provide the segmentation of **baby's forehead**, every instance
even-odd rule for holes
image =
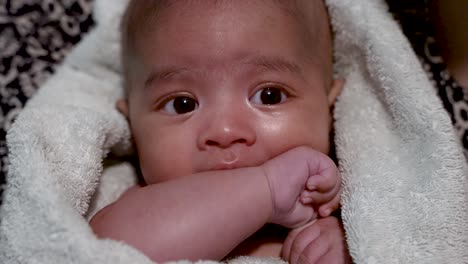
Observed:
[[[127,26],[151,27],[156,28],[168,18],[177,17],[183,20],[183,13],[198,12],[202,10],[210,11],[225,10],[229,8],[234,8],[238,5],[242,5],[243,1],[221,0],[156,0],[150,1],[132,0],[127,11]],[[328,17],[324,13],[323,0],[252,0],[248,3],[260,11],[268,8],[284,15],[288,15],[296,21],[307,27],[313,26],[315,24],[328,24]],[[198,8],[192,8],[195,4]]]
[[[266,20],[271,19],[293,24],[298,25],[298,31],[294,30],[289,33],[298,32],[293,34],[298,34],[301,39],[307,53],[321,62],[325,61],[324,67],[327,67],[331,58],[331,40],[327,13],[323,0],[245,0],[240,1],[226,0],[156,0],[150,1],[132,0],[127,11],[126,20],[123,25],[127,31],[123,33],[124,54],[139,53],[143,49],[139,45],[135,46],[136,43],[147,43],[148,33],[157,31],[166,25],[167,21],[176,21],[180,23],[184,17],[193,17],[193,14],[208,17],[220,15],[216,12],[226,12],[230,13],[230,10],[237,12],[243,8],[251,8],[250,10],[258,10],[259,15],[267,13],[269,17],[261,18]],[[236,23],[230,26],[237,27]],[[286,19],[279,18],[284,16]],[[258,26],[260,24],[252,23]]]

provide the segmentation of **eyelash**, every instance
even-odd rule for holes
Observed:
[[[283,85],[269,83],[261,85],[257,90],[256,88],[255,92],[249,98],[249,100],[252,100],[257,93],[266,89],[271,88],[280,90],[285,96],[287,101],[288,98],[296,97],[295,96],[289,89],[283,87],[285,86]]]
[[[155,103],[155,110],[160,111],[167,107],[169,102],[178,98],[188,98],[195,101],[195,106],[194,110],[182,113],[177,113],[177,108],[175,113],[171,113],[167,111],[164,112],[175,115],[179,115],[192,112],[198,108],[198,101],[195,96],[191,94],[186,92],[181,93],[174,93],[168,96],[163,97],[163,98]],[[269,104],[265,103],[255,103],[258,105],[270,106],[284,103],[284,100],[288,100],[290,98],[294,96],[289,90],[280,85],[276,84],[267,83],[262,85],[258,88],[255,91],[249,98],[249,101],[252,101],[258,93],[263,91],[267,89],[275,89],[279,90],[282,94],[281,95],[281,102]]]
[[[170,95],[164,96],[163,95],[162,99],[156,101],[154,105],[155,105],[154,109],[158,111],[161,111],[170,101],[180,97],[183,97],[190,98],[198,103],[198,101],[196,98],[196,97],[189,93],[185,92],[182,92],[178,93],[174,93]]]

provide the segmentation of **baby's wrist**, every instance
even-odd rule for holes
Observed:
[[[275,207],[274,186],[274,185],[270,176],[269,175],[269,169],[266,164],[261,165],[263,166],[259,166],[261,173],[262,176],[265,180],[266,184],[266,188],[268,195],[267,197],[269,202],[268,212],[268,216],[267,223],[278,224],[279,224],[276,218]]]

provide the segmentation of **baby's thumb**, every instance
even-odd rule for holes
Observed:
[[[313,207],[310,205],[305,205],[297,201],[296,205],[291,212],[287,218],[284,224],[281,224],[284,226],[288,228],[295,229],[301,227],[305,225],[313,220],[317,219],[317,214]]]

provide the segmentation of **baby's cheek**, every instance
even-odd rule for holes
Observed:
[[[295,137],[302,145],[310,147],[325,154],[329,154],[330,142],[330,128],[328,123],[326,119],[322,118],[323,119],[315,122],[306,123],[305,124],[303,120],[304,125],[296,127],[296,131],[294,131]]]
[[[279,133],[276,135],[268,135],[271,137],[267,140],[271,143],[270,144],[266,144],[272,157],[299,146],[306,146],[312,148],[325,154],[328,154],[330,145],[329,140],[329,132],[326,128],[318,126],[310,125],[302,125],[298,126],[296,122],[287,126],[288,128],[286,133]]]
[[[146,183],[152,184],[161,182],[192,174],[191,161],[184,151],[177,151],[172,147],[166,148],[162,146],[157,146],[149,147],[139,151],[140,161],[140,168]]]
[[[170,180],[178,177],[182,175],[181,166],[176,163],[169,161],[163,161],[159,160],[154,162],[143,163],[141,166],[141,171],[145,180],[146,184],[153,184],[162,182]]]

